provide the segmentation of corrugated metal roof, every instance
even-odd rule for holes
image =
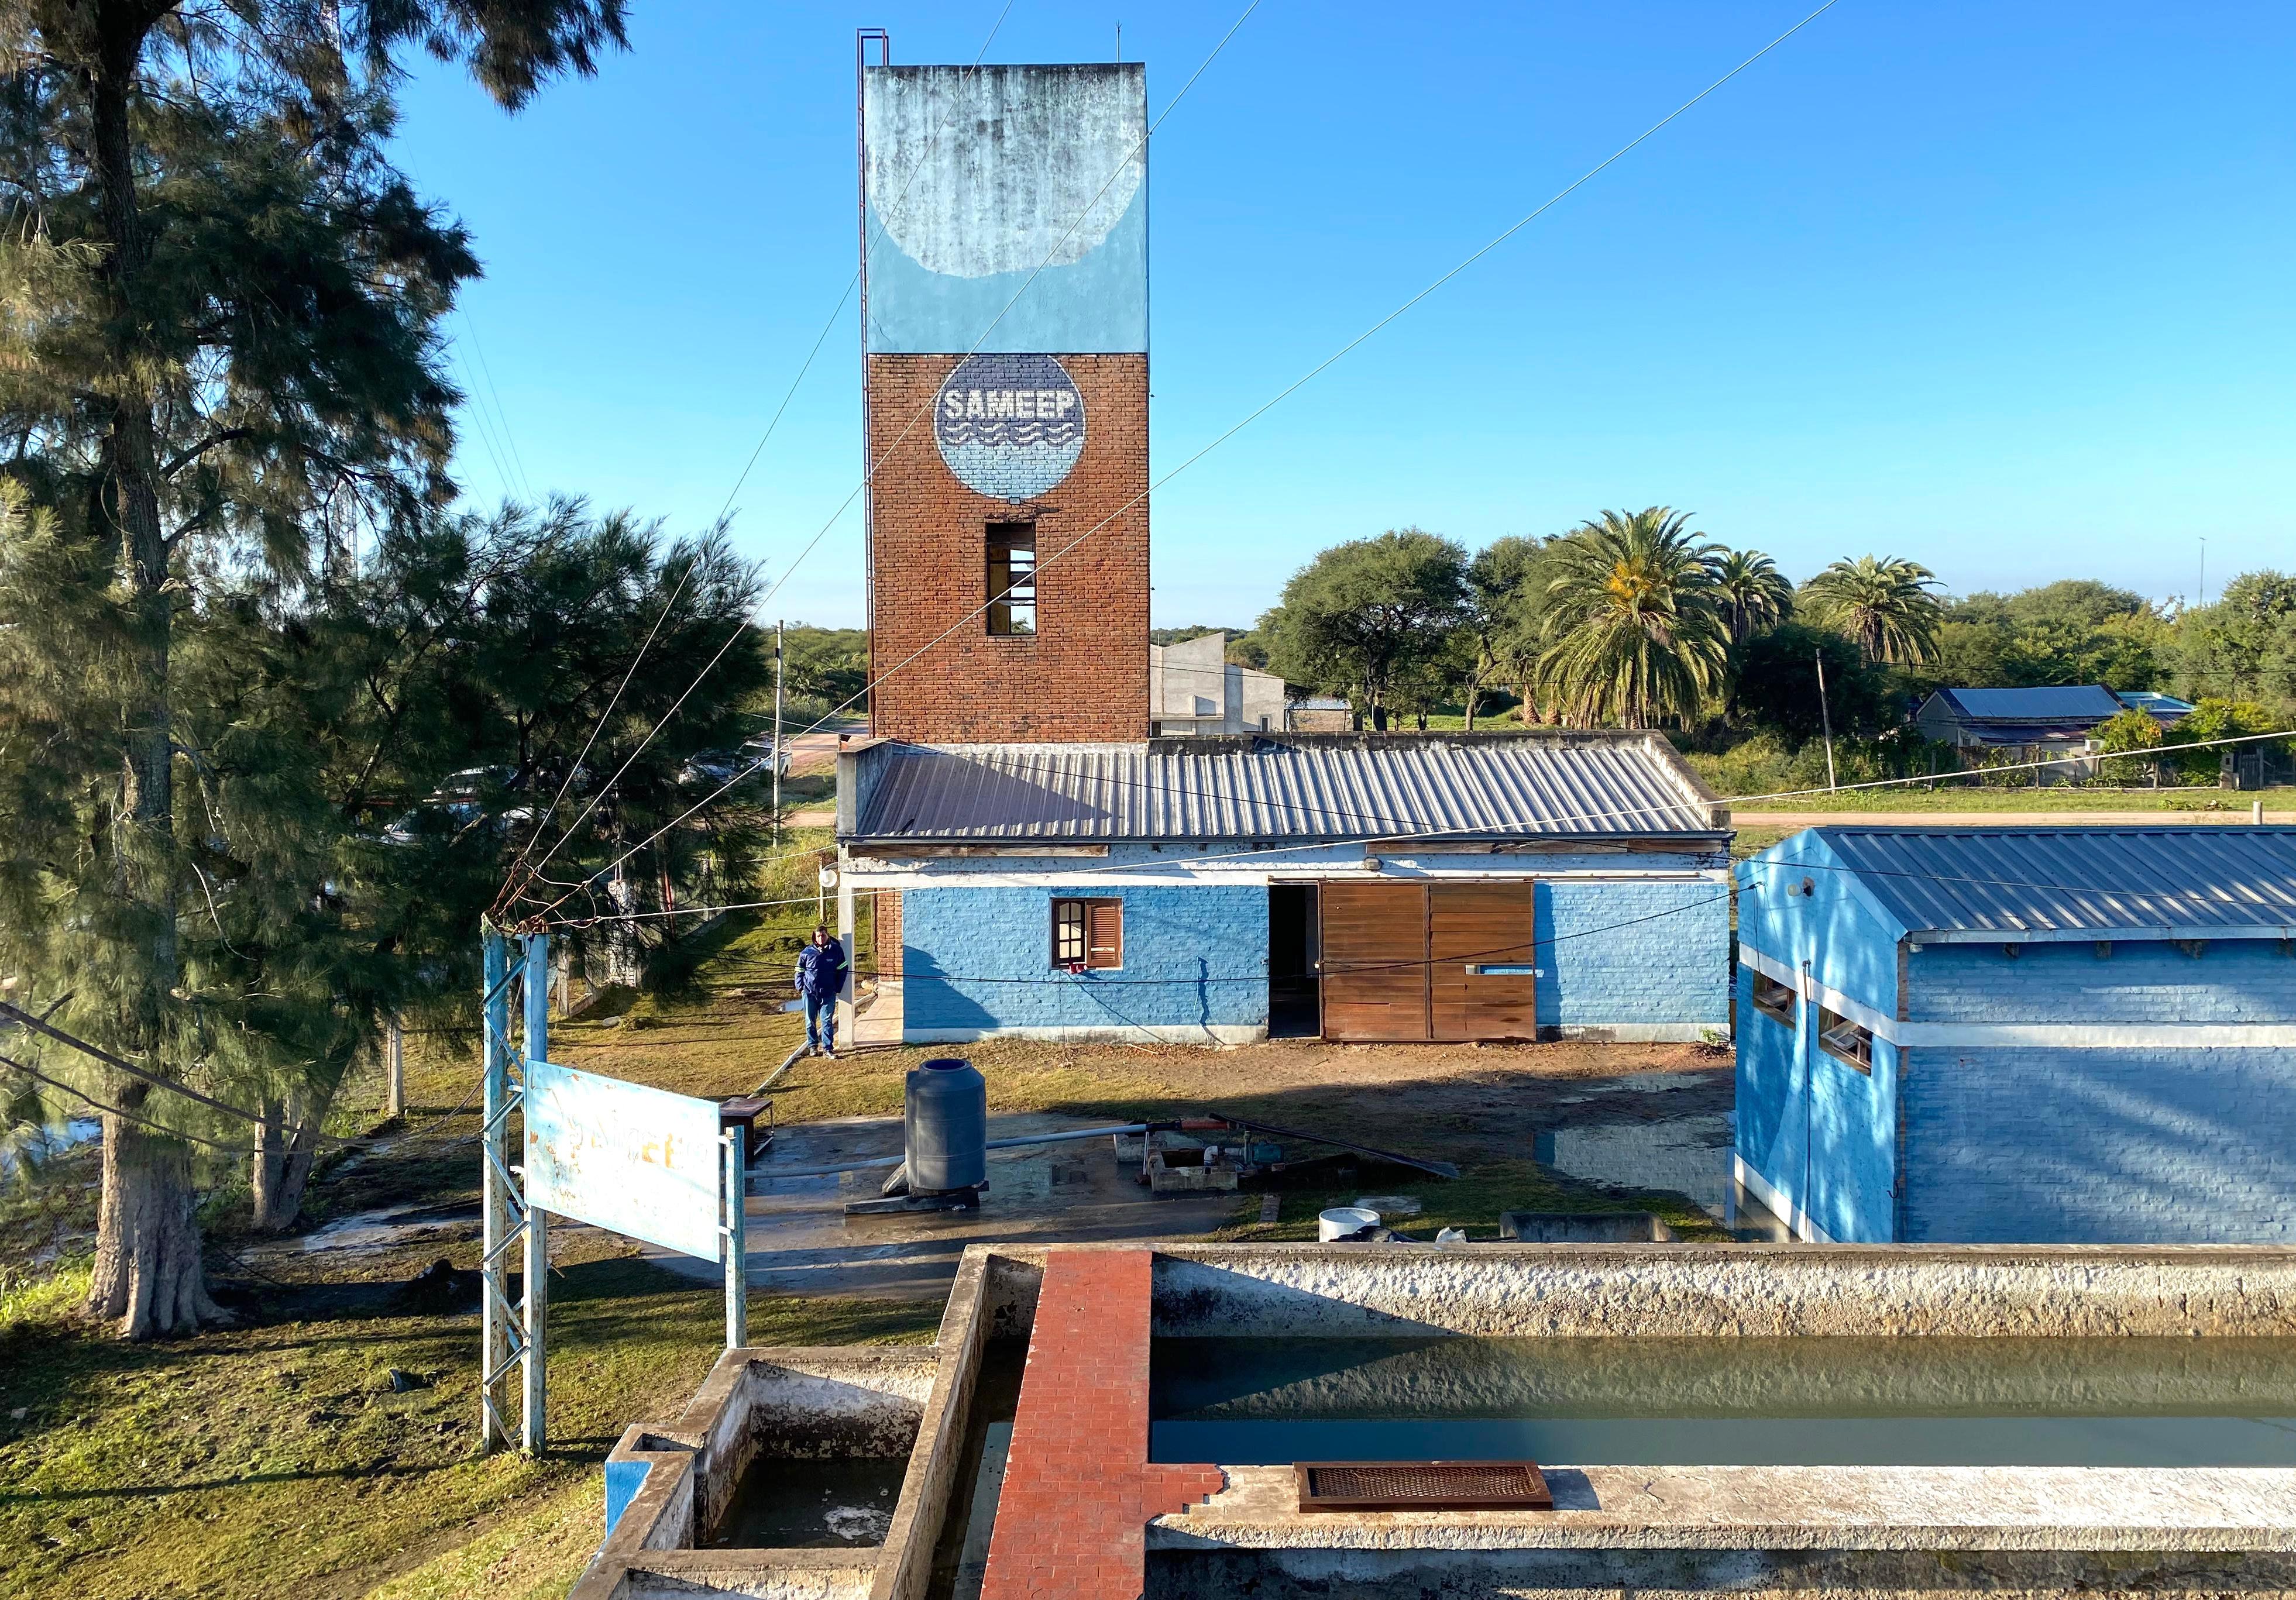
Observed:
[[[2296,829],[2185,825],[2152,828],[2073,827],[2042,829],[1820,828],[1815,831],[1907,931],[2105,935],[2135,932],[2196,936],[2235,929],[2284,929],[2296,924]]]
[[[1696,781],[1659,735],[1296,735],[1083,744],[880,745],[865,751],[854,837],[882,840],[1020,841],[1341,840],[1429,833],[1500,838],[1557,834],[1708,833],[1722,831]]]
[[[1936,693],[1965,718],[1981,721],[2074,722],[2111,718],[2124,708],[2111,692],[2099,685],[2023,688],[1940,688]]]

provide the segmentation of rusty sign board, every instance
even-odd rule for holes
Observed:
[[[713,1101],[682,1095],[546,1062],[529,1062],[525,1083],[526,1197],[531,1205],[704,1259],[720,1259],[724,1158],[720,1147],[720,1107]]]

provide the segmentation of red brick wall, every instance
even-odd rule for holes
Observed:
[[[881,976],[898,977],[901,972],[902,932],[900,890],[873,890],[874,907],[873,935],[875,970]]]
[[[1149,546],[1146,357],[1137,354],[1060,357],[1084,400],[1087,427],[1082,454],[1068,478],[1038,499],[1016,505],[972,492],[950,473],[934,441],[931,404],[958,358],[948,355],[870,355],[871,459],[883,458],[873,479],[873,733],[918,742],[1128,741],[1148,736]],[[1031,636],[990,637],[986,626],[985,529],[989,521],[1034,521],[1037,527],[1037,632]],[[1081,536],[1085,541],[1064,557],[1055,554]]]

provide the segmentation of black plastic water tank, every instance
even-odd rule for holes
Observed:
[[[985,1079],[966,1059],[936,1057],[907,1071],[905,1086],[905,1148],[909,1189],[916,1194],[975,1188],[986,1182],[987,1112]]]

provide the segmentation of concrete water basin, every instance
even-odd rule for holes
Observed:
[[[2296,1587],[2296,1407],[2289,1399],[2296,1324],[2296,1251],[2226,1248],[1860,1247],[1793,1245],[1164,1245],[969,1248],[935,1347],[901,1355],[931,1373],[884,1542],[866,1550],[697,1548],[750,1464],[738,1450],[771,1387],[737,1374],[820,1363],[837,1352],[733,1352],[675,1428],[634,1427],[608,1471],[674,1434],[682,1443],[614,1527],[578,1600],[700,1593],[968,1600],[1046,1593],[1125,1599],[1250,1594],[1272,1600],[1474,1600],[1609,1594],[1886,1596],[2286,1594]],[[1552,1510],[1302,1512],[1290,1459],[1325,1438],[1267,1449],[1216,1432],[1157,1441],[1159,1391],[1200,1422],[1401,1424],[1376,1453],[1430,1460],[1458,1422],[1636,1424],[1645,1432],[1562,1427],[1540,1442]],[[991,1417],[990,1350],[1029,1347],[1010,1421]],[[1699,1433],[1770,1429],[1768,1456]]]

